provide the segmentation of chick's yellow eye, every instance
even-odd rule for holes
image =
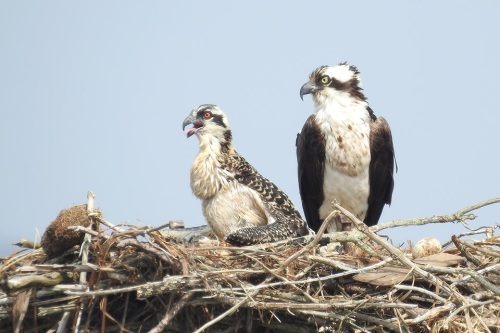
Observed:
[[[322,77],[321,77],[320,81],[321,83],[326,85],[327,84],[328,84],[330,80],[328,76],[324,76]]]
[[[203,116],[204,119],[210,119],[212,117],[212,113],[207,111],[207,112],[204,113]]]

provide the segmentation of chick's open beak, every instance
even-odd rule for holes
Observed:
[[[187,116],[189,117],[186,117],[184,121],[183,120],[182,128],[184,132],[188,138],[190,137],[197,132],[200,128],[204,126],[203,122],[198,120],[191,115]],[[193,125],[193,126],[186,129],[187,125],[188,127],[189,125]]]

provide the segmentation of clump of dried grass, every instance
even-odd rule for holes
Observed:
[[[62,253],[74,246],[82,243],[85,233],[77,230],[67,229],[71,226],[76,226],[89,227],[92,223],[87,212],[87,204],[77,205],[61,211],[53,222],[48,226],[43,235],[41,241],[41,245],[48,257],[52,257]]]

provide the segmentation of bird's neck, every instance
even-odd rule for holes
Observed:
[[[370,116],[368,109],[368,104],[365,100],[361,100],[352,96],[348,93],[344,92],[336,92],[333,94],[321,94],[317,95],[314,101],[317,118],[326,120],[330,119],[345,120],[358,120],[364,122],[369,122]]]
[[[231,176],[228,171],[222,167],[223,163],[234,150],[230,141],[221,140],[213,136],[200,136],[200,150],[192,165],[191,172],[191,187],[194,194],[201,199],[208,199],[212,197],[226,185],[230,182]]]

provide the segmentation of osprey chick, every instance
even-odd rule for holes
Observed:
[[[237,245],[244,245],[276,241],[287,238],[304,235],[308,233],[307,225],[286,195],[274,184],[262,176],[241,156],[234,149],[232,145],[232,135],[226,115],[215,105],[206,104],[195,108],[183,122],[183,129],[192,124],[186,131],[187,137],[197,134],[200,144],[200,150],[192,165],[191,172],[191,187],[194,194],[202,200],[203,212],[208,224],[217,236]]]
[[[299,187],[305,216],[310,228],[317,231],[323,221],[333,209],[331,203],[335,200],[369,226],[377,224],[385,204],[390,204],[393,190],[394,149],[389,125],[384,118],[375,116],[363,93],[357,68],[346,63],[342,63],[335,66],[321,66],[312,72],[307,83],[301,87],[300,97],[311,93],[316,112],[308,118],[296,140],[297,152]],[[342,219],[327,227],[329,231],[350,230],[350,223]]]

